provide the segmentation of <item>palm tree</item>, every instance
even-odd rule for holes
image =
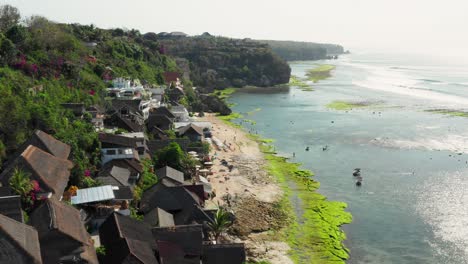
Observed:
[[[215,215],[214,216],[213,222],[208,223],[208,225],[216,242],[218,243],[218,240],[221,234],[227,230],[232,224],[232,219],[231,221],[230,213],[223,208],[224,207],[219,207]]]
[[[9,180],[10,187],[19,195],[21,196],[23,201],[28,203],[28,198],[30,193],[33,189],[33,185],[30,179],[30,174],[18,168],[15,168],[12,176]]]

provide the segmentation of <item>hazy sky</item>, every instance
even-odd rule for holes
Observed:
[[[350,49],[358,48],[380,50],[389,49],[393,51],[412,52],[416,51],[460,53],[468,48],[468,0],[322,0],[318,1],[312,0],[229,0],[135,0],[131,1],[121,0],[0,0],[2,4],[8,3],[19,8],[24,17],[34,14],[45,16],[51,20],[59,22],[77,22],[83,24],[93,24],[105,28],[123,27],[139,29],[141,32],[182,31],[192,35],[207,32],[217,35],[242,38],[273,39],[339,43]]]

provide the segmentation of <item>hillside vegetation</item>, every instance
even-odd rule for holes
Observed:
[[[92,125],[84,119],[78,119],[70,112],[61,107],[61,103],[84,103],[87,107],[94,104],[103,105],[103,90],[110,85],[109,80],[115,77],[124,76],[140,79],[143,83],[163,83],[162,72],[177,70],[175,61],[165,55],[159,53],[157,43],[153,41],[147,41],[142,38],[138,31],[104,30],[91,26],[56,24],[43,17],[35,16],[22,20],[15,8],[9,8],[7,14],[1,12],[0,23],[0,158],[3,160],[16,149],[38,128],[52,134],[72,146],[72,159],[76,165],[72,172],[76,180],[83,175],[85,170],[93,170],[99,162],[100,156],[97,136]]]
[[[215,37],[207,33],[200,36],[188,37],[159,37],[158,39],[164,48],[165,52],[171,56],[184,58],[190,61],[190,77],[194,85],[212,89],[216,88],[220,89],[228,87],[242,87],[247,85],[265,87],[280,84],[288,83],[290,76],[290,67],[285,61],[272,52],[271,48],[268,45],[245,39],[233,39],[222,37]]]
[[[318,60],[325,59],[331,55],[337,55],[342,54],[345,52],[343,47],[339,45],[333,44],[326,44],[307,42],[286,41],[266,40],[259,40],[259,42],[264,43],[269,45],[275,53],[285,60],[289,61],[302,60]]]

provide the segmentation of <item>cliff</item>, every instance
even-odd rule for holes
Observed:
[[[344,53],[344,49],[341,45],[331,44],[326,44],[307,42],[286,41],[266,40],[257,40],[261,43],[267,44],[271,47],[273,51],[285,60],[289,61],[300,60],[316,60],[325,59],[332,55],[338,55]]]
[[[268,45],[245,39],[231,39],[223,37],[215,37],[206,33],[200,36],[188,37],[176,37],[159,34],[157,38],[165,53],[171,56],[184,58],[190,60],[190,78],[195,86],[206,88],[209,92],[214,89],[222,89],[228,87],[242,87],[248,85],[264,87],[272,86],[289,82],[290,72],[290,67],[285,61],[272,52],[271,48]]]

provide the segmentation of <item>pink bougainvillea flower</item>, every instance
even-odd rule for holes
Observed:
[[[36,192],[40,191],[40,187],[38,181],[34,180],[31,181],[31,182],[33,186],[33,191]]]
[[[85,170],[84,175],[84,176],[89,177],[91,176],[91,172],[89,169]]]
[[[89,91],[89,94],[92,96],[94,96],[96,92],[92,89],[92,90]]]

